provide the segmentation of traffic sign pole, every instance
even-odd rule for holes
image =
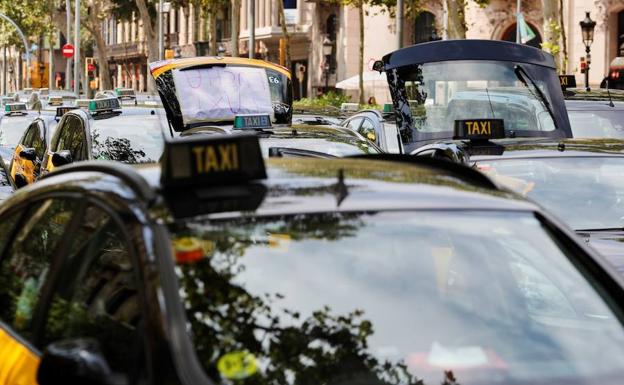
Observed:
[[[80,0],[75,0],[75,25],[74,29],[75,45],[75,50],[74,57],[75,55],[74,64],[74,92],[79,99],[80,95]]]

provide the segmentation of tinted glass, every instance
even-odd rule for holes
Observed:
[[[70,200],[51,199],[42,202],[29,210],[22,225],[10,240],[0,265],[0,312],[2,320],[11,325],[18,331],[28,338],[30,332],[29,328],[35,307],[50,267],[54,253],[65,235],[65,230],[72,216],[75,202]]]
[[[427,384],[439,384],[450,375],[463,385],[481,384],[619,384],[624,370],[624,329],[612,310],[569,260],[569,256],[531,213],[493,212],[439,212],[319,214],[182,222],[172,227],[182,302],[186,308],[190,331],[200,362],[218,384],[225,378],[237,378],[238,384],[417,384],[420,378]]]
[[[552,105],[552,92],[561,93],[560,88],[552,91],[552,71],[538,66],[522,63],[485,61],[451,61],[427,63],[399,68],[396,73],[398,80],[394,82],[389,77],[394,103],[399,106],[397,117],[400,124],[404,143],[408,143],[437,138],[453,138],[454,121],[484,118],[503,119],[506,133],[513,131],[513,136],[534,136],[555,130],[555,124],[546,107],[547,103]],[[545,96],[546,100],[541,100],[538,90],[530,83],[529,76]],[[514,71],[518,65],[525,70],[526,74]]]
[[[348,121],[347,126],[348,127],[351,129],[356,130],[358,129],[363,120],[363,118],[355,118]]]
[[[127,163],[142,163],[159,161],[164,147],[164,140],[158,115],[129,115],[123,114],[112,118],[93,121],[91,127],[93,158],[97,159],[112,160]]]
[[[379,145],[379,139],[377,136],[374,125],[370,119],[364,119],[364,120],[358,131],[363,137]]]
[[[80,227],[73,236],[74,241],[68,255],[48,312],[41,348],[56,340],[75,338],[94,338],[99,342],[105,357],[114,371],[134,376],[140,361],[141,343],[138,325],[141,318],[140,303],[137,288],[137,280],[132,267],[129,246],[125,243],[122,228],[100,209],[93,207],[87,209]]]
[[[572,229],[624,228],[624,158],[597,157],[593,158],[581,157],[558,158],[510,159],[498,161],[484,161],[479,163],[478,167],[504,185],[534,200],[566,222]]]
[[[573,137],[578,138],[607,138],[624,139],[624,110],[602,111],[576,111],[568,110],[568,114],[572,130]]]
[[[42,133],[40,129],[40,125],[38,122],[34,122],[29,128],[22,142],[22,146],[28,148],[34,148],[37,155],[38,159],[42,159],[44,155],[45,149],[45,145],[42,137]]]
[[[57,152],[65,150],[69,150],[73,161],[87,160],[85,129],[80,118],[73,116],[67,116],[64,121],[63,125],[59,129],[59,135],[56,147],[51,150]]]

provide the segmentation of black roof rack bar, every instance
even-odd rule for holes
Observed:
[[[156,198],[157,194],[149,185],[142,176],[141,176],[131,167],[122,163],[99,160],[97,161],[81,161],[58,168],[47,174],[43,175],[40,179],[45,179],[53,176],[77,172],[98,172],[110,175],[118,178],[124,181],[131,188],[143,199],[149,203],[153,202]]]
[[[488,177],[482,173],[470,167],[459,164],[449,160],[440,159],[403,154],[364,154],[360,155],[349,156],[349,158],[365,159],[405,163],[433,168],[443,170],[459,178],[476,186],[493,190],[499,190],[499,187]]]

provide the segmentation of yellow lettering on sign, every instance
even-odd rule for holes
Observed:
[[[203,165],[202,161],[204,148],[203,146],[197,146],[192,148],[192,150],[195,155],[196,165],[196,169],[197,173],[203,173]]]
[[[562,86],[567,86],[568,84],[568,78],[566,77],[560,77],[560,82]]]
[[[205,171],[206,173],[212,171],[220,171],[220,169],[217,157],[213,147],[209,146],[207,148],[206,146],[205,165]]]
[[[223,144],[215,146],[198,146],[191,148],[195,158],[195,169],[198,174],[214,172],[230,171],[239,169],[238,154],[238,149],[236,144]]]
[[[491,135],[491,121],[467,121],[465,124],[468,130],[468,135]]]

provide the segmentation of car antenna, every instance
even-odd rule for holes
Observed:
[[[493,106],[490,97],[489,92],[487,86],[485,89],[488,100],[491,110],[493,116],[491,117],[496,118],[493,108]]]
[[[607,78],[606,83],[606,87],[609,99],[609,104],[607,104],[611,107],[615,107],[615,106],[612,100],[610,93],[609,85],[609,81]]]

